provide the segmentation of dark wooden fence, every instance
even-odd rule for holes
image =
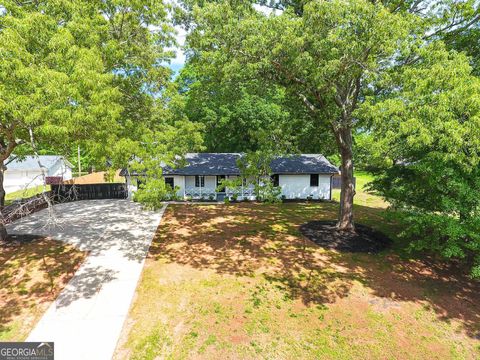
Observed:
[[[334,175],[332,179],[332,188],[335,189],[341,189],[341,185],[342,181],[341,180],[341,176],[339,175]],[[354,185],[356,188],[356,178],[354,178]]]
[[[55,202],[60,202],[80,200],[109,199],[125,199],[128,195],[127,185],[123,183],[103,183],[101,184],[71,184],[51,185],[51,192]]]

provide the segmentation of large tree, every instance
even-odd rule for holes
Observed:
[[[113,75],[106,72],[99,49],[96,43],[85,38],[90,32],[83,32],[76,25],[80,25],[82,12],[78,11],[76,20],[70,19],[60,22],[57,14],[26,6],[19,6],[14,2],[6,2],[0,17],[0,206],[4,206],[5,192],[3,186],[3,175],[6,160],[20,146],[27,144],[32,147],[42,143],[48,143],[63,146],[69,141],[91,137],[95,134],[99,138],[110,139],[111,130],[117,127],[116,120],[122,109],[118,104],[121,95],[113,83]],[[0,236],[3,240],[6,236],[3,221],[0,225]]]
[[[422,58],[410,67],[393,71],[384,81],[383,86],[390,89],[381,96],[368,97],[360,110],[368,120],[372,132],[382,140],[371,145],[374,151],[388,161],[378,165],[377,178],[373,185],[375,189],[381,192],[396,209],[395,213],[405,225],[401,234],[412,240],[412,246],[416,249],[432,251],[445,257],[465,259],[471,263],[473,276],[480,277],[480,84],[480,80],[474,76],[465,56],[453,53],[446,53],[440,44],[433,44],[423,50]]]
[[[18,36],[25,36],[25,32],[32,30],[25,39],[20,39],[37,62],[43,62],[47,68],[70,75],[72,67],[60,67],[49,60],[55,56],[58,62],[67,61],[68,55],[73,66],[73,60],[86,62],[98,72],[109,77],[110,83],[120,98],[117,102],[122,105],[117,121],[118,126],[109,129],[110,138],[119,137],[140,138],[144,130],[156,122],[157,99],[170,80],[171,71],[166,64],[173,55],[172,51],[165,50],[174,43],[173,30],[167,15],[168,7],[161,1],[108,0],[99,2],[66,0],[53,2],[39,1],[31,2],[5,1],[2,5],[0,20],[0,27],[12,32],[18,27],[41,16],[51,22],[49,31],[42,32],[43,36],[37,39],[36,48],[26,43],[38,37],[33,29],[24,29],[18,32]],[[99,164],[104,163],[109,150],[104,141],[87,141],[85,145]],[[74,55],[74,51],[89,49],[96,57],[87,60]],[[62,43],[63,49],[50,41],[53,36]],[[15,59],[16,54],[10,53],[5,61]],[[89,74],[84,73],[80,81],[87,81]],[[68,150],[73,139],[68,137]],[[69,54],[64,51],[71,47]],[[89,81],[94,84],[93,76]],[[86,136],[87,140],[94,137]],[[77,140],[84,140],[77,136]],[[53,144],[48,142],[49,148]],[[45,56],[49,53],[50,59]]]
[[[353,133],[358,123],[354,114],[365,92],[376,76],[390,66],[402,53],[414,33],[415,20],[408,15],[394,13],[379,3],[372,3],[366,0],[344,1],[319,1],[307,1],[300,12],[289,8],[277,15],[266,16],[247,4],[236,5],[229,2],[216,3],[194,8],[195,26],[188,39],[191,55],[196,61],[210,63],[233,74],[248,71],[267,81],[283,86],[290,96],[294,96],[309,110],[312,123],[327,125],[335,137],[341,161],[342,186],[338,227],[343,230],[353,230],[353,198],[355,193],[353,178]]]

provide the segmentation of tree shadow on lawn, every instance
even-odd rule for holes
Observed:
[[[23,236],[15,235],[19,238],[28,237],[28,241],[11,241],[0,245],[0,338],[12,331],[13,322],[19,320],[25,328],[20,330],[22,334],[12,333],[13,336],[28,335],[29,328],[26,323],[33,321],[32,312],[36,312],[38,308],[54,300],[76,271],[86,255],[73,247],[51,239],[36,235]],[[19,337],[12,340],[21,340]],[[23,334],[24,330],[28,333]]]
[[[480,292],[480,283],[470,280],[460,267],[431,259],[413,260],[399,256],[394,249],[377,255],[342,253],[324,250],[299,233],[300,224],[313,220],[336,219],[338,204],[283,204],[279,205],[239,204],[228,206],[195,206],[181,205],[168,208],[151,247],[149,257],[190,266],[197,269],[209,269],[221,274],[228,274],[236,276],[251,276],[260,275],[294,299],[299,299],[305,304],[327,304],[348,296],[356,280],[371,290],[372,294],[391,303],[406,301],[417,303],[434,310],[440,320],[459,320],[470,337],[479,338],[480,306],[478,299]],[[357,221],[393,235],[397,229],[384,218],[384,211],[380,209],[356,206]]]

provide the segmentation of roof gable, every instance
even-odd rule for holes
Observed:
[[[9,162],[7,158],[6,164],[7,170],[14,171],[25,171],[40,170],[37,157],[31,155],[19,158],[16,158]],[[73,167],[73,165],[69,162],[62,156],[56,155],[39,155],[39,159],[41,163],[45,168],[49,169],[51,168],[60,161],[63,161],[67,167]]]

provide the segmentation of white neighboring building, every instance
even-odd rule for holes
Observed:
[[[177,196],[182,199],[211,199],[222,200],[233,195],[233,189],[226,189],[221,192],[217,192],[217,187],[224,178],[231,179],[240,176],[238,162],[244,155],[237,153],[191,153],[186,155],[185,159],[187,163],[186,167],[173,168],[163,167],[164,181],[174,187],[178,187]],[[331,199],[332,187],[332,176],[339,173],[338,168],[333,165],[323,156],[319,154],[303,154],[275,158],[270,165],[272,173],[272,180],[275,186],[281,187],[281,195],[287,199]],[[125,176],[129,191],[129,197],[138,188],[138,184],[143,180],[142,174],[130,173],[125,169],[119,174]],[[253,185],[239,189],[237,195],[239,200],[246,199],[255,200]]]
[[[38,186],[44,184],[44,181],[37,157],[33,156],[25,156],[27,157],[15,159],[11,161],[7,160],[6,170],[4,174],[4,187],[7,194],[17,191]],[[44,167],[47,178],[47,183],[55,183],[61,180],[68,180],[72,178],[72,171],[73,165],[62,156],[52,155],[40,155],[39,158],[42,165]]]

